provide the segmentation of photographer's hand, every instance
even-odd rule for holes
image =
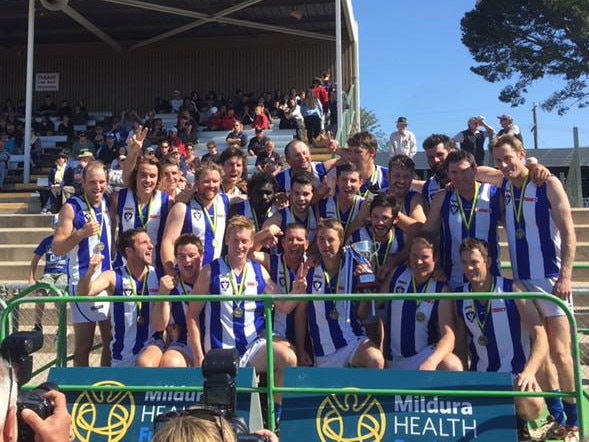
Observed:
[[[255,432],[255,433],[262,436],[266,441],[273,442],[279,442],[279,439],[277,435],[273,432],[267,429],[262,429]]]
[[[52,390],[42,395],[54,404],[54,410],[53,414],[44,420],[33,411],[29,409],[24,409],[21,415],[23,419],[33,430],[35,434],[35,442],[57,442],[72,441],[74,437],[71,425],[71,417],[67,410],[65,395],[58,391]]]

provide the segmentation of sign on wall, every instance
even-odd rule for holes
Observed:
[[[55,72],[53,73],[37,73],[36,76],[35,87],[35,91],[59,91],[59,73]]]

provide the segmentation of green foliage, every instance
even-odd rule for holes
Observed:
[[[540,106],[547,111],[555,110],[561,115],[567,112],[572,106],[585,107],[589,105],[589,0],[479,0],[473,10],[465,14],[461,21],[462,41],[469,50],[477,64],[471,70],[489,82],[512,81],[500,93],[499,99],[514,106],[524,104],[528,88],[534,81],[546,77],[560,78],[565,81],[565,86],[551,94]]]
[[[360,131],[367,131],[373,134],[377,138],[378,142],[378,150],[387,150],[387,146],[388,138],[385,132],[381,129],[379,121],[374,112],[363,107],[360,110]]]

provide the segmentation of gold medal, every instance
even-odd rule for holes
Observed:
[[[525,238],[525,231],[521,228],[517,228],[516,231],[515,235],[518,240],[521,240]]]
[[[417,322],[424,322],[426,318],[426,314],[420,311],[416,313],[416,318]]]
[[[94,251],[95,254],[99,254],[100,253],[104,250],[105,246],[102,242],[100,242],[96,244],[93,251]]]
[[[236,307],[233,311],[233,317],[237,319],[241,319],[243,317],[244,311],[240,307]]]
[[[140,314],[137,318],[137,324],[141,326],[145,323],[144,319]]]
[[[330,313],[329,315],[332,320],[338,320],[339,318],[339,314],[338,310],[334,308]]]
[[[218,246],[218,242],[216,238],[215,237],[212,241],[212,244],[213,248],[217,248]]]
[[[486,346],[488,343],[488,338],[486,336],[482,335],[478,337],[478,343],[482,346]]]

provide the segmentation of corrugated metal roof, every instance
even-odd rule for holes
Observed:
[[[335,35],[335,6],[333,0],[263,0],[252,5],[228,14],[226,18],[244,21],[240,23],[227,23],[211,22],[192,28],[178,35],[183,38],[211,37],[223,35],[245,36],[269,32],[256,27],[255,24],[278,26],[300,31],[316,32],[331,37]],[[117,42],[143,41],[199,20],[188,15],[171,14],[97,0],[70,0],[67,6],[73,9]],[[97,37],[84,28],[62,11],[50,12],[37,3],[36,13],[35,40],[39,44],[97,41]],[[26,45],[27,27],[28,1],[22,0],[0,1],[0,45],[7,47]],[[213,16],[220,13],[228,8],[237,7],[246,0],[170,0],[164,1],[142,0],[141,3],[163,6]],[[300,10],[302,17],[299,21],[290,15],[294,9]]]

